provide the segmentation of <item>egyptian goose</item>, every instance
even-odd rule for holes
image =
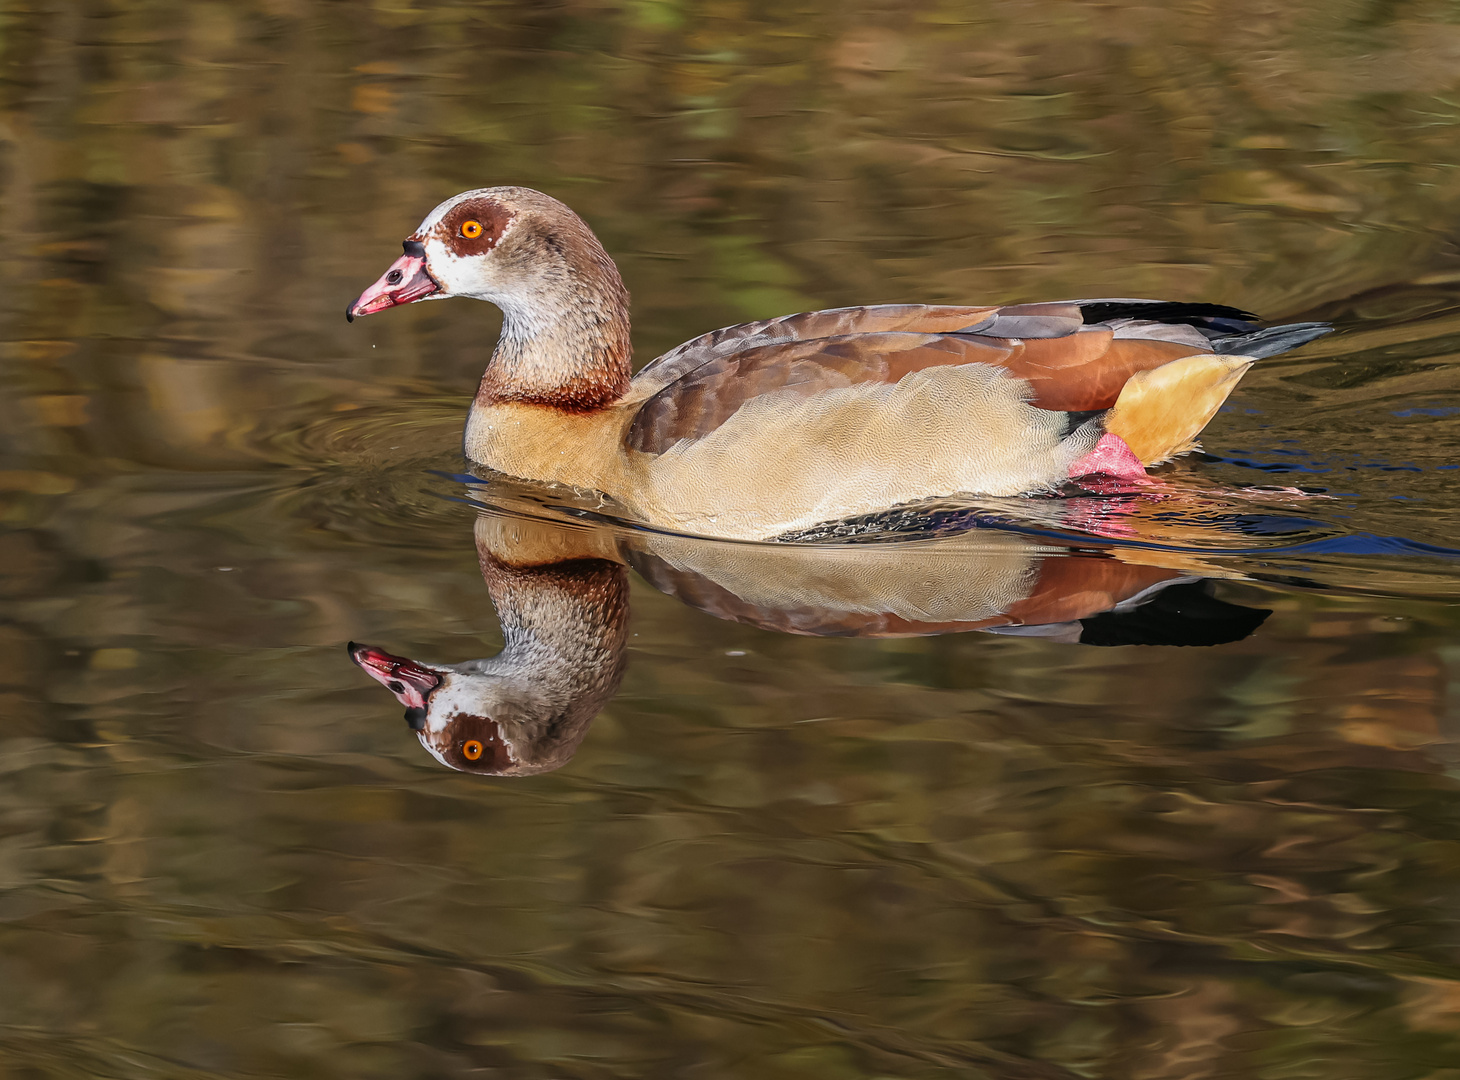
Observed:
[[[980,530],[911,545],[739,544],[643,530],[551,522],[489,512],[477,516],[475,536],[481,570],[502,627],[505,647],[494,657],[449,665],[418,662],[369,645],[349,644],[350,658],[406,705],[406,720],[435,759],[456,770],[497,775],[523,775],[548,771],[566,763],[622,680],[627,661],[629,587],[625,563],[635,568],[652,586],[718,618],[792,634],[846,637],[890,637],[984,630],[1098,644],[1211,645],[1246,637],[1269,613],[1206,596],[1200,577],[1230,573],[1197,557],[1132,548],[1072,557],[1067,550],[1016,533]]]
[[[885,305],[810,312],[725,328],[685,342],[631,376],[628,295],[616,267],[586,224],[564,204],[532,189],[501,187],[467,191],[438,205],[404,243],[404,254],[346,309],[349,318],[420,300],[465,296],[493,302],[505,313],[502,334],[471,406],[463,444],[468,458],[507,475],[597,492],[643,523],[694,534],[757,540],[925,499],[961,493],[1006,496],[1053,490],[1071,478],[1098,473],[1139,481],[1150,466],[1195,448],[1197,436],[1253,361],[1306,343],[1331,329],[1317,322],[1258,328],[1249,313],[1217,304],[1108,299],[988,307]]]

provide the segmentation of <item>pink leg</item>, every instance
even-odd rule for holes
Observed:
[[[1121,438],[1108,432],[1100,438],[1092,451],[1072,464],[1067,475],[1072,478],[1098,474],[1128,480],[1145,480],[1147,476],[1145,467]]]

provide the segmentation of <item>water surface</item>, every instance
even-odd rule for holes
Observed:
[[[1460,1062],[1460,264],[1453,249],[1460,194],[1460,25],[1449,3],[1257,3],[681,3],[58,3],[0,3],[0,591],[0,1058],[15,1077],[562,1077],[1449,1078]],[[486,304],[427,304],[347,326],[340,313],[435,202],[468,186],[527,183],[569,201],[598,230],[633,290],[640,361],[710,327],[802,309],[881,301],[984,302],[1141,295],[1232,303],[1277,319],[1330,318],[1341,332],[1252,370],[1195,455],[1162,469],[1160,494],[950,503],[820,536],[807,565],[770,572],[601,519],[575,499],[458,481],[461,419],[498,325]],[[448,772],[423,751],[390,697],[347,660],[350,639],[428,661],[491,657],[503,640],[478,557],[482,523],[526,521],[611,545],[629,563],[623,679],[554,771],[503,779]],[[869,624],[806,602],[808,571],[826,601],[839,567],[983,566],[1017,548],[1019,582],[1174,581],[1249,622],[1214,645],[1123,645],[1095,614],[1056,633],[860,636]],[[1152,640],[1183,621],[1149,609]]]

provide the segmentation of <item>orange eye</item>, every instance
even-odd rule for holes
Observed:
[[[479,221],[473,220],[468,220],[461,225],[460,232],[463,237],[469,239],[475,239],[481,236],[484,230],[482,225]]]
[[[466,742],[463,746],[462,751],[465,757],[470,761],[476,761],[482,756],[483,750],[483,745],[480,741],[473,739]]]

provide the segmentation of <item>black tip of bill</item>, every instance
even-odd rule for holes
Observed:
[[[354,309],[355,303],[352,301],[347,304],[346,315],[347,322],[352,323],[354,318]]]

